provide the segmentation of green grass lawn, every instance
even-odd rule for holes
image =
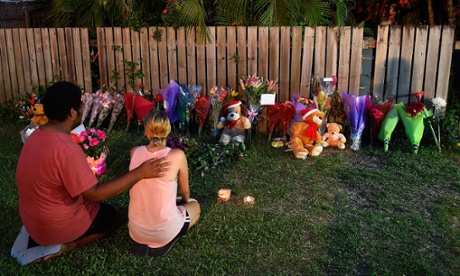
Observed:
[[[0,262],[1,272],[10,275],[46,274],[51,275],[131,275],[148,274],[169,275],[416,275],[460,275],[460,159],[458,150],[444,150],[441,154],[428,142],[422,143],[418,155],[413,155],[405,137],[394,139],[388,153],[383,152],[383,145],[364,143],[359,151],[350,151],[348,143],[346,149],[326,148],[319,157],[302,160],[294,159],[292,152],[270,146],[265,135],[256,134],[244,157],[230,160],[211,169],[191,171],[191,195],[202,204],[201,220],[175,246],[166,256],[157,258],[138,258],[130,253],[131,244],[126,223],[111,236],[63,256],[36,265],[20,266],[10,255],[10,249],[21,227],[15,182],[15,167],[22,145],[19,135],[22,125],[4,123],[0,128],[1,169],[0,188],[1,249]],[[102,182],[127,172],[129,151],[132,146],[145,143],[142,132],[132,127],[129,132],[114,130],[108,137],[109,147],[108,170],[101,178]],[[119,207],[126,216],[129,197],[126,193],[107,201]],[[232,198],[227,202],[219,202],[216,192],[221,188],[232,188]],[[255,199],[255,205],[245,205],[242,198],[251,194]]]

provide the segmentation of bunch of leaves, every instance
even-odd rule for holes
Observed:
[[[341,120],[345,122],[346,121],[346,117],[344,109],[343,101],[339,93],[338,94],[338,90],[335,90],[333,94],[332,92],[331,99],[331,104],[330,115],[334,116],[336,120]]]
[[[444,140],[448,146],[456,145],[456,146],[460,147],[460,103],[456,103],[447,111],[445,116],[440,120],[441,128],[441,133]]]
[[[245,149],[244,143],[234,144],[229,144],[225,146],[222,146],[218,144],[212,144],[204,143],[198,145],[188,156],[189,166],[193,171],[207,170],[215,167],[222,164],[234,161],[240,157]]]

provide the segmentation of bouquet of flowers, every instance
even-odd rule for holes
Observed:
[[[384,120],[392,105],[393,105],[394,99],[391,99],[384,103],[378,102],[373,102],[369,100],[368,106],[370,118],[371,132],[371,136],[374,141],[378,136],[382,123]]]
[[[113,95],[107,91],[103,93],[101,100],[101,109],[99,113],[98,120],[96,126],[97,130],[101,126],[104,121],[112,111],[115,104],[115,101]]]
[[[262,76],[250,75],[248,76],[243,76],[240,80],[240,85],[242,89],[245,93],[247,98],[248,116],[251,122],[257,122],[256,120],[259,113],[263,107],[260,102],[262,94],[271,94],[276,93],[277,84],[273,81],[267,80]]]
[[[399,121],[399,117],[397,109],[395,104],[392,104],[383,121],[382,121],[378,136],[379,139],[384,142],[384,148],[385,152],[388,151],[389,145],[391,138],[393,132],[396,126]],[[402,104],[404,103],[400,103],[398,104]]]
[[[337,82],[337,78],[335,75],[331,77],[320,78],[316,77],[313,81],[313,100],[316,106],[316,108],[325,113],[326,117],[322,125],[318,129],[322,136],[326,130],[326,126],[329,121],[329,117],[331,108],[332,100],[332,96],[335,91],[335,86]]]
[[[199,124],[198,136],[201,136],[202,130],[209,112],[210,106],[210,101],[209,96],[205,95],[201,95],[197,100],[195,104],[195,110],[197,118],[198,118]]]
[[[397,110],[405,128],[405,132],[411,143],[413,148],[413,153],[417,154],[420,142],[424,132],[424,118],[428,118],[432,116],[432,112],[427,110],[421,99],[425,92],[421,91],[410,95],[416,97],[417,101],[410,104],[411,105],[406,104],[404,105],[400,104],[396,105]]]
[[[95,92],[92,99],[92,107],[89,122],[88,127],[91,127],[96,120],[102,108],[101,102],[103,93],[102,90],[99,90]]]
[[[301,114],[300,116],[300,111],[301,111],[309,107],[313,107],[316,108],[314,101],[308,98],[303,96],[300,94],[293,94],[291,98],[291,102],[294,106],[295,107],[295,111],[294,120],[298,122],[302,121],[303,120]]]
[[[288,129],[289,129],[291,120],[294,116],[296,112],[296,108],[294,106],[290,101],[283,102],[277,102],[273,105],[268,106],[268,116],[269,136],[268,140],[270,141],[273,133],[277,125],[281,123],[283,137],[286,138]]]
[[[88,163],[93,171],[97,175],[102,174],[106,169],[106,159],[108,152],[108,148],[105,144],[106,134],[103,130],[97,130],[93,128],[88,129],[90,130],[85,130],[80,133],[79,138],[79,142],[87,158]]]
[[[441,146],[440,125],[440,114],[442,109],[446,107],[447,103],[444,99],[440,97],[432,98],[432,102],[434,110],[434,115],[428,120],[430,128],[434,138],[436,144],[439,150],[441,150]],[[436,120],[437,126],[437,132],[438,130],[437,136],[434,129],[431,123],[432,120]]]
[[[178,100],[181,95],[180,86],[173,80],[171,80],[167,87],[163,89],[159,89],[164,101],[163,101],[165,113],[166,113],[171,123],[172,124],[179,120],[178,104]]]
[[[368,104],[367,106],[368,99],[368,95],[361,96],[357,96],[342,92],[342,98],[344,101],[344,109],[347,117],[350,123],[350,128],[352,145],[349,147],[353,150],[358,150],[361,144],[362,134],[366,125],[368,114]]]
[[[216,87],[211,88],[210,92],[209,92],[212,109],[212,119],[213,121],[212,134],[215,138],[216,137],[218,132],[217,126],[220,120],[220,112],[224,103],[224,101],[228,95],[229,91],[228,89],[224,87],[220,87],[220,88],[216,86]]]
[[[115,92],[113,96],[114,102],[113,111],[112,109],[111,117],[108,129],[108,131],[109,133],[112,129],[116,121],[124,106],[124,96],[121,94],[117,92]]]

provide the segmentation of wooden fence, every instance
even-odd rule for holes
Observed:
[[[170,80],[175,80],[179,83],[200,85],[206,95],[211,87],[225,85],[238,89],[238,80],[242,75],[253,74],[262,75],[278,83],[277,101],[290,100],[293,94],[309,95],[312,76],[325,77],[334,75],[338,76],[338,90],[357,95],[367,93],[360,86],[360,81],[365,75],[372,79],[370,93],[382,100],[394,97],[397,102],[408,102],[411,93],[424,89],[427,101],[437,96],[447,99],[450,72],[454,42],[454,28],[449,26],[379,26],[375,46],[369,44],[363,37],[363,29],[358,27],[249,27],[209,27],[212,42],[204,43],[197,42],[194,30],[154,27],[144,28],[139,32],[126,28],[97,28],[98,61],[100,77],[99,86],[104,85],[120,91],[138,90],[140,85],[154,93],[167,86]],[[32,85],[45,84],[53,79],[56,75],[79,84],[87,91],[91,90],[90,52],[87,29],[0,29],[0,102],[13,99]],[[134,79],[134,88],[129,85],[129,75],[125,70],[130,63],[137,64],[144,77]],[[363,49],[374,48],[371,69],[363,72]]]

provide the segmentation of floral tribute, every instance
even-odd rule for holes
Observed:
[[[106,159],[108,152],[108,148],[105,144],[105,140],[107,136],[103,130],[97,130],[93,128],[88,129],[90,130],[85,130],[80,133],[79,138],[79,142],[87,158],[88,163],[93,171],[96,175],[100,175],[106,171]]]
[[[277,84],[273,81],[267,80],[262,76],[250,75],[248,76],[243,76],[240,80],[240,85],[242,90],[244,91],[247,98],[248,116],[252,123],[257,123],[257,117],[263,107],[261,104],[261,94],[272,94],[276,93]]]
[[[211,105],[212,107],[212,123],[213,121],[212,128],[212,134],[215,138],[217,136],[218,130],[217,126],[220,120],[220,112],[223,105],[224,104],[228,94],[229,94],[229,89],[225,87],[220,87],[214,86],[216,87],[211,88],[209,92]]]

